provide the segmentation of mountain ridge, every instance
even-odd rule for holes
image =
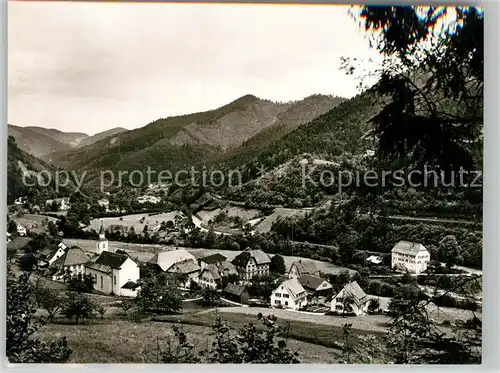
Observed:
[[[261,99],[253,95],[245,95],[229,103],[213,110],[158,119],[142,127],[117,134],[111,138],[107,137],[96,142],[90,146],[53,153],[41,158],[60,167],[78,169],[113,169],[130,170],[141,169],[149,165],[153,167],[169,165],[175,169],[180,167],[203,163],[228,151],[239,147],[245,142],[267,129],[280,126],[287,129],[282,132],[288,132],[301,125],[330,110],[345,99],[334,96],[313,95],[301,100],[284,103]],[[293,112],[294,107],[298,113]]]

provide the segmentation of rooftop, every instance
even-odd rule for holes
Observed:
[[[307,275],[302,275],[297,278],[301,285],[305,288],[316,290],[325,280],[324,279],[317,276],[306,274]]]
[[[80,248],[76,247],[72,247],[67,249],[65,253],[60,257],[54,261],[53,266],[68,266],[85,264],[89,259],[86,253]]]
[[[280,284],[278,288],[274,290],[276,291],[281,287],[283,287],[288,290],[291,294],[293,298],[297,298],[297,296],[305,292],[305,290],[298,280],[299,279],[293,278],[288,280],[287,280]]]
[[[399,241],[394,247],[391,251],[392,252],[402,253],[412,255],[417,255],[419,252],[424,251],[428,252],[428,250],[422,245],[423,244],[406,241]]]
[[[163,251],[156,254],[146,263],[155,264],[159,266],[163,271],[167,271],[176,263],[189,259],[195,260],[195,257],[184,249],[176,250]]]
[[[226,261],[227,258],[221,254],[219,253],[215,253],[217,254],[210,255],[199,259],[202,261],[207,264],[213,264],[222,262]]]
[[[250,259],[254,257],[254,259],[258,265],[271,263],[270,257],[266,253],[261,250],[246,250],[241,253],[233,259],[232,264],[238,267],[245,267]]]

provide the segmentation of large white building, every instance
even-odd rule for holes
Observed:
[[[140,278],[140,269],[137,263],[130,258],[125,252],[116,253],[108,251],[108,240],[106,239],[102,225],[99,234],[99,239],[96,244],[96,250],[97,254],[85,264],[85,275],[91,275],[94,281],[94,289],[102,293],[123,296],[133,297],[137,295],[138,286],[137,282]]]
[[[112,294],[122,296],[136,296],[136,288],[129,285],[132,283],[137,283],[140,277],[140,272],[138,264],[131,259],[128,255],[104,251],[99,255],[90,260],[85,266],[85,274],[91,275],[94,280],[94,289],[105,294]]]
[[[245,250],[234,258],[231,263],[236,267],[239,273],[240,277],[244,280],[249,280],[255,277],[261,277],[269,275],[269,267],[271,260],[269,256],[261,250]]]
[[[290,309],[297,310],[307,305],[307,293],[296,277],[283,282],[272,292],[271,297],[271,307],[281,307]]]
[[[393,269],[404,270],[409,272],[418,274],[425,271],[427,269],[427,265],[430,260],[430,253],[422,244],[405,241],[399,241],[391,251],[391,266]]]

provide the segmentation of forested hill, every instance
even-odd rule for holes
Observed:
[[[33,156],[24,151],[19,148],[14,137],[9,136],[7,143],[8,147],[7,155],[7,203],[12,204],[14,200],[20,197],[27,197],[33,203],[41,203],[44,199],[57,196],[58,194],[55,189],[53,181],[46,186],[42,186],[37,183],[36,177],[42,170],[46,170],[52,177],[58,169]],[[59,192],[62,195],[69,195],[70,189],[62,187]],[[31,184],[34,186],[27,186]]]
[[[219,166],[234,168],[248,168],[252,174],[251,170],[264,164],[268,169],[276,167],[298,155],[308,153],[326,160],[330,160],[347,152],[354,153],[362,153],[367,149],[371,149],[374,145],[365,135],[373,127],[368,121],[381,109],[377,99],[371,92],[366,92],[343,102],[334,108],[292,131],[287,132],[282,136],[274,135],[276,131],[280,134],[280,128],[270,129],[251,139],[235,150],[224,159],[220,161]]]
[[[173,171],[183,168],[204,164],[227,154],[264,131],[275,131],[277,138],[327,112],[344,100],[342,98],[318,95],[308,97],[300,101],[280,103],[258,98],[252,95],[246,95],[218,109],[197,113],[160,119],[141,128],[117,134],[88,146],[64,152],[54,153],[44,159],[66,169],[77,169],[94,170],[103,169],[126,170],[142,170],[149,166],[153,169],[167,169]]]

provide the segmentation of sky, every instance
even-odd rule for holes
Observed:
[[[68,132],[84,132],[90,135],[115,127],[135,128],[143,126],[159,118],[214,109],[247,94],[275,101],[299,100],[312,94],[332,94],[348,98],[356,94],[357,81],[340,70],[340,56],[380,60],[378,53],[370,48],[365,34],[348,14],[349,6],[198,4],[76,3],[8,2],[8,123],[22,126],[40,126]]]

